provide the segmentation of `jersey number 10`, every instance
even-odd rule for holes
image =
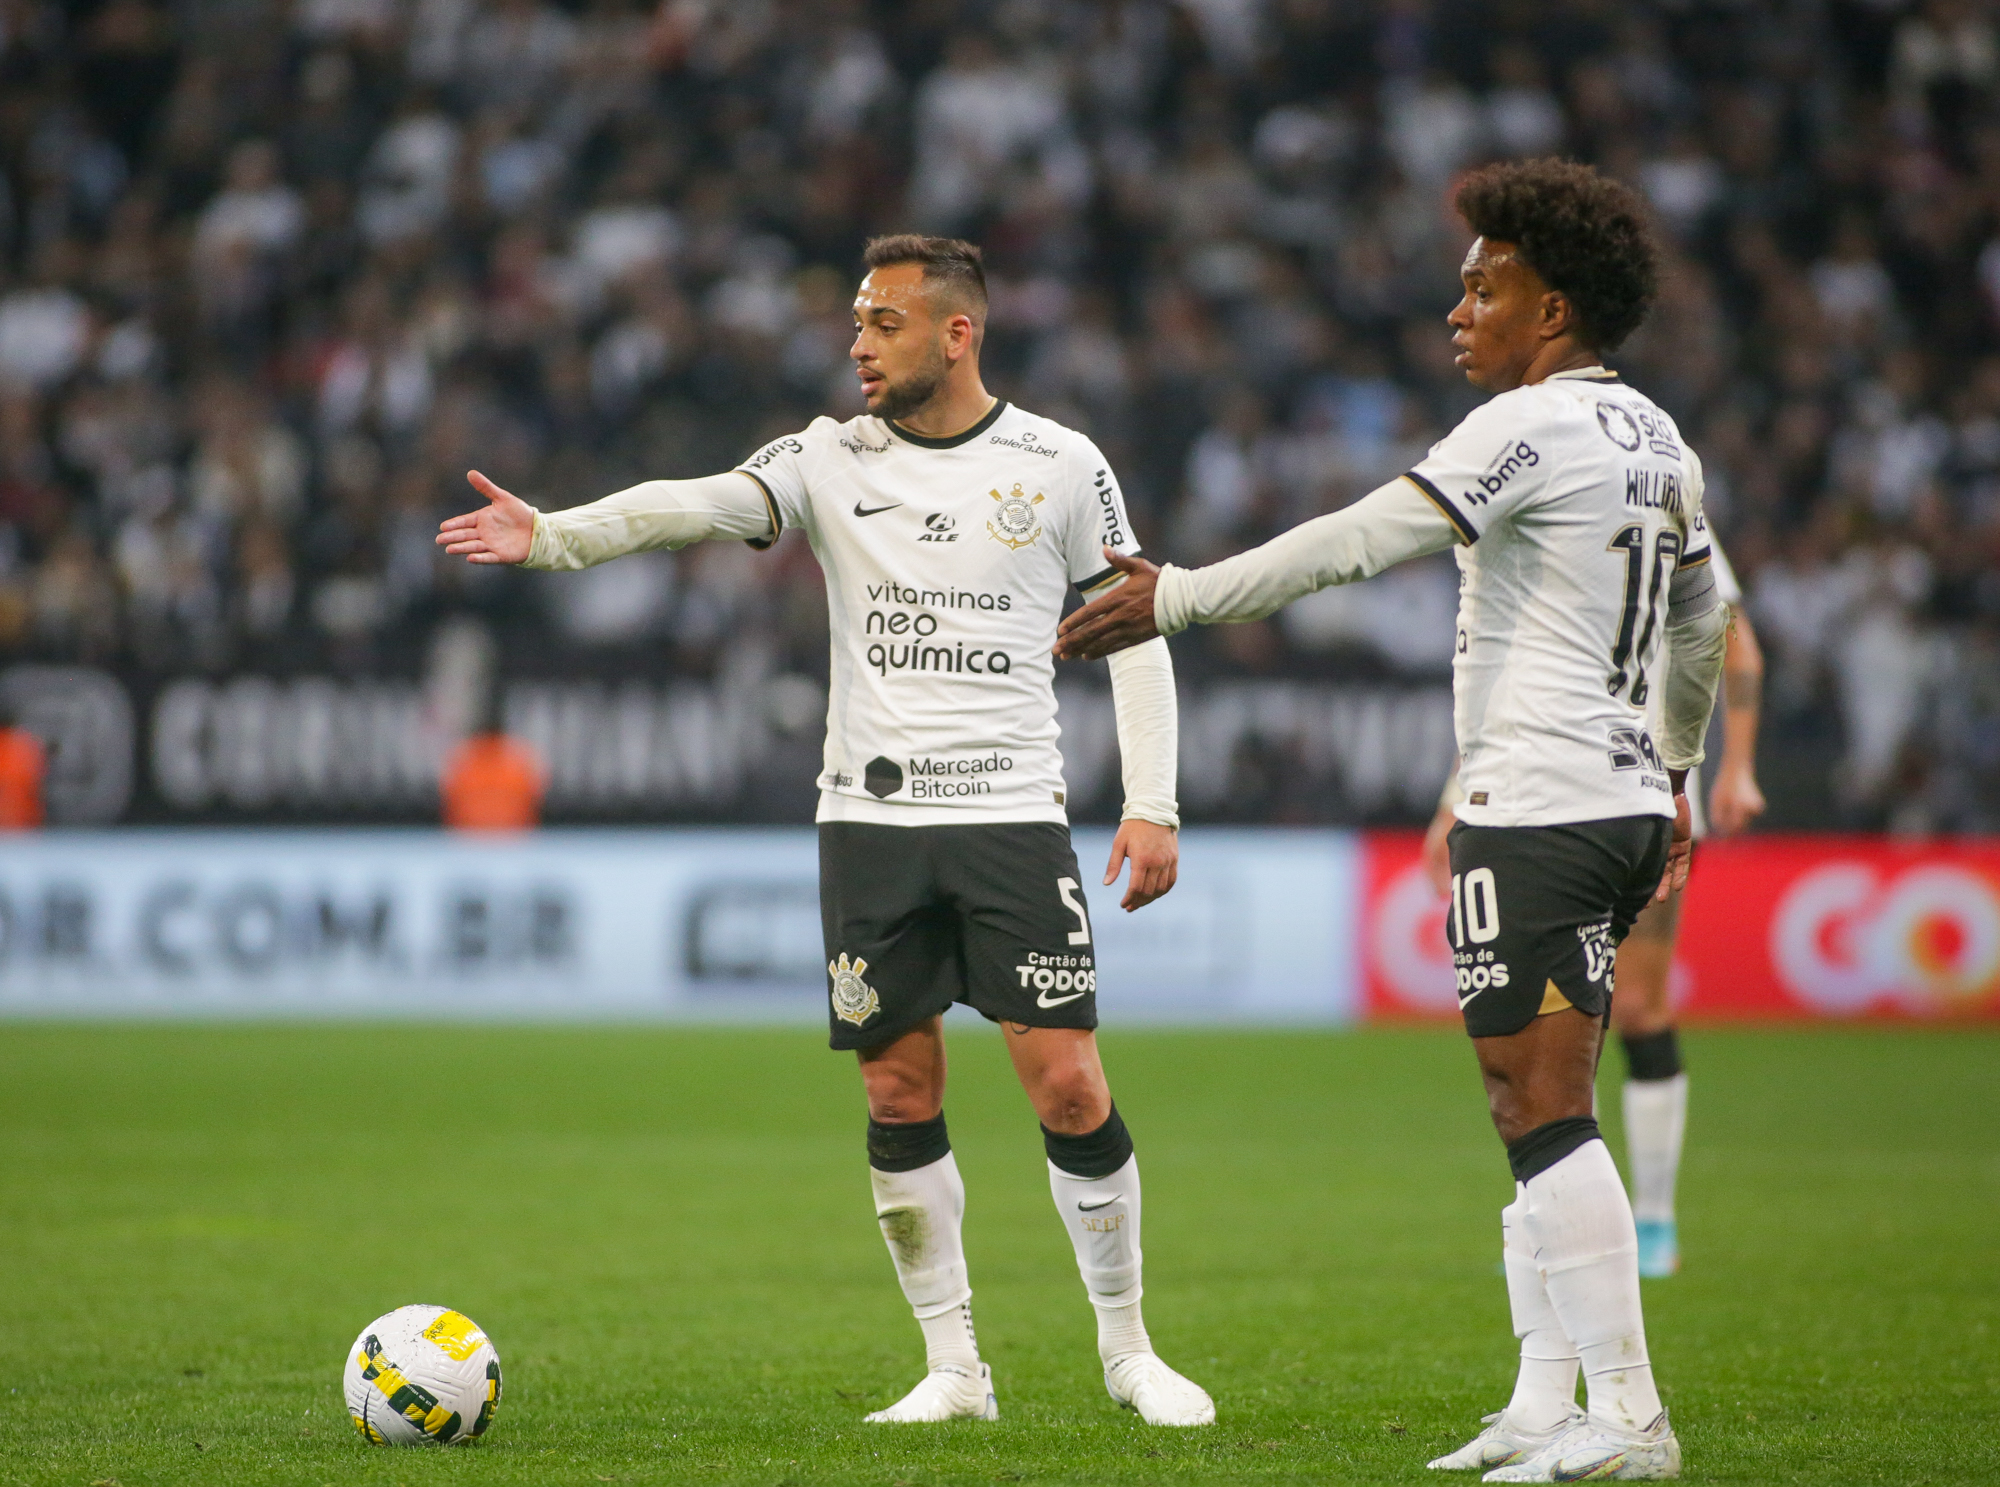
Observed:
[[[1625,553],[1625,581],[1619,628],[1611,655],[1612,671],[1606,687],[1614,697],[1629,686],[1628,701],[1635,707],[1645,706],[1651,688],[1645,674],[1644,659],[1652,645],[1659,619],[1661,601],[1682,549],[1680,533],[1663,529],[1655,540],[1650,582],[1645,582],[1646,528],[1635,523],[1622,528],[1607,545],[1609,550]],[[1638,627],[1643,587],[1645,615],[1643,631]]]

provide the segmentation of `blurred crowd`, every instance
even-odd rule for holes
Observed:
[[[1559,152],[1596,162],[1650,198],[1672,260],[1657,316],[1615,363],[1675,416],[1708,465],[1708,500],[1772,660],[1767,713],[1775,820],[1930,829],[2000,828],[2000,35],[1981,0],[873,0],[0,0],[0,657],[84,661],[154,675],[261,670],[410,675],[441,618],[483,615],[513,665],[719,669],[746,646],[823,669],[824,606],[810,554],[716,546],[561,578],[442,565],[430,540],[475,465],[538,505],[564,506],[650,476],[708,473],[818,414],[860,410],[846,356],[854,264],[868,234],[913,228],[979,239],[994,287],[987,379],[996,392],[1092,432],[1121,470],[1140,535],[1156,555],[1206,561],[1350,500],[1408,465],[1470,406],[1444,328],[1466,235],[1448,206],[1454,177],[1482,160]],[[1454,577],[1443,559],[1185,643],[1188,674],[1436,679],[1448,665]]]

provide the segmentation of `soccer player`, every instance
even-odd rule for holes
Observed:
[[[1639,1273],[1644,1278],[1664,1278],[1680,1269],[1675,1199],[1686,1121],[1688,1089],[1670,991],[1670,974],[1683,901],[1678,891],[1665,901],[1648,904],[1617,951],[1612,1017],[1628,1066],[1622,1096]],[[1688,791],[1693,839],[1738,833],[1765,810],[1765,800],[1755,776],[1755,745],[1759,721],[1762,673],[1761,652],[1736,579],[1719,541],[1711,537],[1712,564],[1719,597],[1731,616],[1723,663],[1723,751],[1704,809],[1699,791]],[[1448,779],[1423,844],[1423,865],[1442,896],[1451,893],[1448,837],[1461,796],[1456,769]]]
[[[894,235],[868,244],[851,351],[869,413],[840,424],[826,417],[763,448],[734,471],[691,481],[651,481],[568,512],[539,513],[475,472],[468,477],[490,504],[442,523],[439,543],[474,562],[575,570],[628,553],[729,537],[767,548],[787,526],[804,530],[826,574],[831,627],[831,687],[818,820],[832,1047],[857,1051],[870,1115],[867,1144],[878,1221],[925,1340],[929,1372],[904,1399],[866,1418],[879,1424],[998,1416],[992,1374],[977,1352],[961,1233],[965,1193],[946,1132],[943,1012],[960,1000],[1002,1025],[1015,1069],[1042,1124],[1052,1192],[1095,1312],[1107,1391],[1153,1425],[1202,1425],[1215,1417],[1208,1395],[1156,1356],[1141,1315],[1141,1186],[1130,1133],[1112,1101],[1095,1042],[1097,970],[1090,918],[1068,832],[1050,653],[1068,584],[1091,594],[1124,578],[1101,554],[1137,552],[1117,479],[1088,437],[988,395],[978,369],[988,299],[979,249],[955,240]],[[1167,893],[1177,877],[1175,687],[1164,640],[1124,652],[1110,667],[1127,798],[1104,883],[1129,862],[1128,913]]]
[[[1198,623],[1254,620],[1319,587],[1366,578],[1397,562],[1460,543],[1461,594],[1454,662],[1455,719],[1465,795],[1450,835],[1452,939],[1461,1007],[1517,1186],[1502,1216],[1503,1256],[1522,1364],[1512,1401],[1474,1441],[1431,1466],[1490,1470],[1486,1480],[1652,1479],[1679,1475],[1680,1452],[1651,1371],[1642,1320],[1632,1208],[1593,1118],[1593,1077],[1609,1012],[1613,952],[1647,902],[1684,882],[1689,848],[1684,778],[1700,762],[1727,630],[1699,520],[1702,470],[1669,418],[1602,364],[1641,321],[1656,290],[1656,256],[1636,197],[1584,165],[1548,160],[1486,167],[1465,179],[1456,203],[1476,236],[1462,265],[1463,297],[1448,318],[1468,381],[1492,395],[1406,475],[1261,547],[1193,572],[1112,554],[1129,580],[1063,622],[1057,654],[1087,659]],[[1579,1363],[1587,1383],[1587,1414],[1574,1405]]]

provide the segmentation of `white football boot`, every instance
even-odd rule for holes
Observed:
[[[1105,1383],[1110,1397],[1120,1405],[1133,1410],[1149,1425],[1188,1427],[1213,1424],[1216,1412],[1211,1398],[1201,1387],[1174,1371],[1151,1351],[1120,1354],[1105,1364]]]
[[[1553,1427],[1544,1431],[1529,1431],[1510,1425],[1504,1411],[1483,1417],[1484,1429],[1464,1446],[1427,1464],[1429,1469],[1444,1471],[1484,1471],[1522,1461],[1539,1453],[1564,1435],[1583,1420],[1583,1412],[1573,1408],[1571,1414]]]
[[[865,1423],[932,1423],[961,1418],[996,1420],[999,1415],[990,1366],[981,1362],[976,1375],[948,1365],[930,1371],[916,1387],[895,1404],[865,1416]]]
[[[1649,1429],[1637,1434],[1586,1418],[1537,1455],[1487,1473],[1481,1480],[1491,1482],[1559,1482],[1656,1480],[1675,1479],[1681,1475],[1681,1451],[1664,1410]]]

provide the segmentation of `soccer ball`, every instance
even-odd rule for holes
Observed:
[[[479,1437],[488,1427],[501,1398],[501,1369],[496,1350],[482,1330],[464,1314],[435,1305],[405,1305],[369,1323],[349,1350],[343,1377],[345,1403],[362,1437],[376,1445],[444,1444]]]

